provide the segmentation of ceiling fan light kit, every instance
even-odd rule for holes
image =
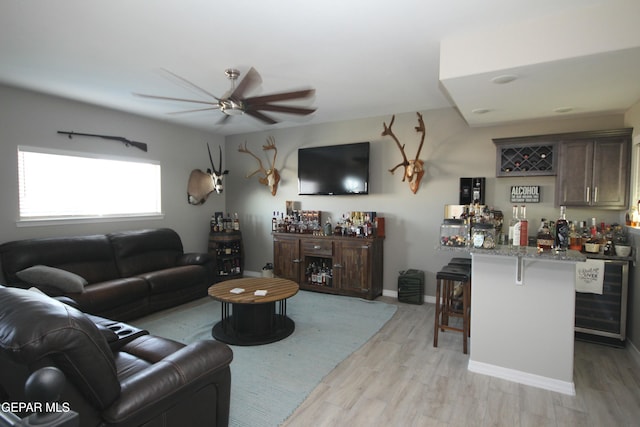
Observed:
[[[224,123],[231,116],[247,114],[267,124],[274,124],[279,122],[262,111],[299,115],[308,115],[314,112],[316,108],[309,108],[283,105],[275,103],[287,100],[304,99],[311,97],[316,93],[314,89],[299,90],[245,98],[244,94],[262,82],[261,78],[252,66],[239,83],[235,84],[240,75],[240,70],[231,68],[225,69],[225,74],[231,82],[231,89],[225,97],[219,98],[186,79],[168,71],[172,75],[192,88],[209,97],[213,97],[215,101],[201,101],[197,100],[136,93],[134,95],[146,98],[193,103],[208,104],[212,107],[170,113],[179,114],[208,110],[218,110],[225,115],[219,123]]]
[[[240,102],[238,103],[233,100],[220,101],[220,111],[225,114],[229,116],[240,115],[244,114],[244,105]]]

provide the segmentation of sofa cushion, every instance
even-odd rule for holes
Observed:
[[[85,286],[88,282],[82,277],[74,273],[60,269],[43,265],[36,265],[20,271],[16,273],[17,277],[31,286],[52,286],[64,293],[75,293],[82,292]]]
[[[116,263],[121,277],[129,277],[149,272],[166,269],[175,266],[178,260],[183,254],[183,247],[179,235],[173,230],[164,228],[162,229],[140,230],[111,233],[107,235],[112,245]]]
[[[95,325],[82,312],[42,294],[22,289],[0,286],[0,350],[17,363],[31,367],[48,358],[53,360],[71,382],[90,400],[98,407],[104,409],[116,400],[120,393],[120,384],[116,375],[116,367],[113,355],[107,343]]]
[[[72,295],[75,301],[82,307],[83,311],[93,314],[100,314],[112,308],[142,301],[149,295],[149,285],[144,279],[137,277],[130,277],[87,285],[82,293]]]
[[[15,286],[27,287],[25,283],[17,277],[16,273],[34,265],[46,265],[74,273],[86,279],[88,283],[95,283],[117,278],[119,274],[114,260],[113,253],[109,240],[105,235],[92,235],[90,236],[39,238],[8,242],[0,245],[0,262],[8,285]]]
[[[188,289],[197,286],[201,286],[206,283],[207,277],[207,271],[200,266],[193,265],[189,266],[182,266],[146,273],[139,276],[146,280],[149,283],[151,295]]]

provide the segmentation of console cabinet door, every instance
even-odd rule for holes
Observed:
[[[341,291],[352,294],[357,293],[368,294],[370,286],[371,256],[371,243],[358,239],[351,241],[342,241],[337,246],[337,253],[336,262],[334,262],[334,281],[337,272],[338,281],[337,285]]]
[[[300,240],[296,237],[283,237],[279,236],[274,238],[274,275],[277,277],[287,279],[299,283],[301,279],[300,276]]]

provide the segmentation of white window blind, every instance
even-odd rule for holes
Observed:
[[[19,220],[82,218],[97,218],[113,216],[127,216],[156,215],[161,213],[161,177],[159,162],[124,159],[92,157],[88,155],[20,146],[18,150],[19,196]]]

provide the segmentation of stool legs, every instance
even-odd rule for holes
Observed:
[[[437,280],[436,288],[435,303],[435,315],[434,330],[433,347],[437,347],[438,345],[439,321],[441,314],[441,304],[440,300],[441,296],[441,280]]]
[[[436,299],[433,346],[438,347],[438,336],[440,331],[448,330],[462,332],[463,338],[463,350],[464,354],[468,354],[468,338],[470,335],[470,280],[460,282],[442,278],[438,278],[436,284]],[[462,318],[462,328],[449,326],[449,316]],[[456,300],[453,295],[456,283],[460,283],[463,287],[462,298]],[[462,302],[462,309],[461,311],[454,306],[457,301]]]

